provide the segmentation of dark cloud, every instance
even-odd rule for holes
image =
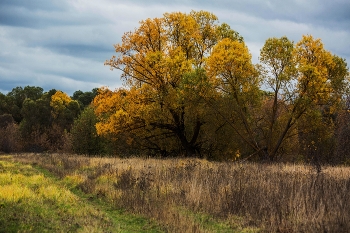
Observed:
[[[47,0],[32,0],[28,1],[18,0],[1,0],[0,7],[1,10],[6,9],[26,9],[29,11],[37,11],[41,10],[54,12],[59,11],[64,11],[67,7],[68,6],[67,2],[63,1],[55,0],[45,1]]]
[[[350,1],[346,0],[322,1],[324,0],[310,0],[306,1],[300,0],[291,0],[287,1],[273,0],[247,0],[243,1],[235,0],[223,0],[211,1],[201,1],[201,6],[212,9],[215,11],[220,11],[224,9],[246,14],[267,20],[283,20],[316,25],[328,27],[328,26],[335,27],[344,27],[344,24],[349,25],[350,21]],[[200,4],[198,0],[196,4]]]
[[[65,1],[55,0],[48,0],[50,1],[42,0],[32,0],[28,1],[18,0],[2,0],[1,3],[2,7],[15,6],[13,7],[23,8],[31,10],[41,10],[54,11],[63,10],[67,7],[67,3]]]
[[[37,0],[31,1],[23,1],[17,0],[13,1],[5,0],[0,3],[0,25],[4,25],[18,27],[37,28],[41,29],[56,26],[79,25],[93,25],[106,23],[102,17],[91,15],[86,15],[76,11],[73,7],[69,6],[66,1],[41,1]]]
[[[59,5],[57,1],[46,1],[34,0],[30,1],[12,0],[2,0],[0,4],[0,24],[3,25],[13,26],[20,27],[42,27],[50,25],[53,23],[60,23],[60,19],[53,20],[52,16],[53,13],[57,14],[65,12],[65,5],[63,1]]]

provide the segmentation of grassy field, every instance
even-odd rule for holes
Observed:
[[[11,232],[158,232],[162,231],[154,223],[150,222],[144,218],[134,216],[114,210],[104,203],[82,193],[69,191],[73,185],[65,180],[57,179],[43,170],[31,166],[13,162],[11,156],[0,156],[0,232],[8,233]]]
[[[139,232],[143,231],[184,232],[350,232],[350,167],[323,167],[322,172],[318,173],[311,167],[302,165],[233,163],[222,163],[196,159],[90,158],[72,155],[50,154],[20,154],[0,157],[0,178],[1,190],[0,195],[0,224],[13,231],[31,231],[64,232],[68,231],[79,232]],[[18,192],[19,188],[26,191]]]

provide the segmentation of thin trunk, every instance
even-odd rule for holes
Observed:
[[[242,105],[238,96],[237,93],[236,89],[234,89],[234,98],[236,99],[238,106],[239,112],[241,119],[242,120],[247,133],[251,141],[255,148],[255,150],[259,150],[261,149],[259,145],[255,139],[254,135],[249,125],[246,115],[243,110],[245,106],[242,106]]]
[[[267,148],[271,148],[272,147],[273,133],[273,129],[276,122],[278,106],[278,89],[276,84],[276,90],[275,90],[273,103],[271,119],[270,120],[269,130],[267,138]]]
[[[291,116],[288,121],[284,130],[280,136],[277,142],[277,143],[272,151],[272,152],[269,153],[269,156],[271,160],[274,160],[277,152],[281,145],[286,135],[293,124],[292,123],[293,117]]]
[[[294,107],[290,117],[288,121],[284,130],[280,136],[273,150],[269,155],[272,161],[275,157],[277,152],[281,145],[287,134],[290,129],[295,123],[304,113],[306,110],[306,108],[305,108],[297,114],[298,115],[294,117],[294,123],[293,120],[293,116],[297,108],[298,104],[297,102],[296,105]]]

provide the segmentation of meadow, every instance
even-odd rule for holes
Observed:
[[[54,154],[16,154],[0,157],[0,209],[0,224],[7,224],[7,228],[30,233],[30,224],[35,219],[41,227],[45,221],[51,228],[45,231],[54,232],[74,231],[87,232],[259,232],[350,232],[350,167],[322,167],[321,173],[309,165],[244,163],[232,162],[213,162],[199,159],[179,158],[164,159],[146,158],[92,158],[74,155]],[[18,187],[22,187],[21,197],[16,197]],[[23,214],[14,217],[20,208]]]

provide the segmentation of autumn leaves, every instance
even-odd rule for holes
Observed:
[[[257,152],[274,160],[287,136],[298,131],[297,121],[308,112],[321,110],[320,106],[338,107],[347,85],[348,70],[344,60],[332,54],[324,49],[321,41],[310,36],[305,36],[296,45],[285,37],[268,39],[261,51],[260,64],[256,65],[252,64],[250,53],[242,37],[226,24],[220,24],[216,16],[211,13],[203,11],[193,11],[189,14],[179,13],[165,13],[162,18],[148,19],[140,22],[140,26],[133,32],[124,33],[121,44],[114,45],[117,54],[104,64],[122,71],[122,78],[125,82],[125,88],[114,91],[102,89],[94,101],[95,112],[99,119],[97,130],[100,135],[108,134],[112,137],[126,137],[132,146],[163,154],[180,153],[188,155],[205,155],[239,150],[247,154]],[[272,108],[268,111],[263,110],[266,104],[271,104]]]

